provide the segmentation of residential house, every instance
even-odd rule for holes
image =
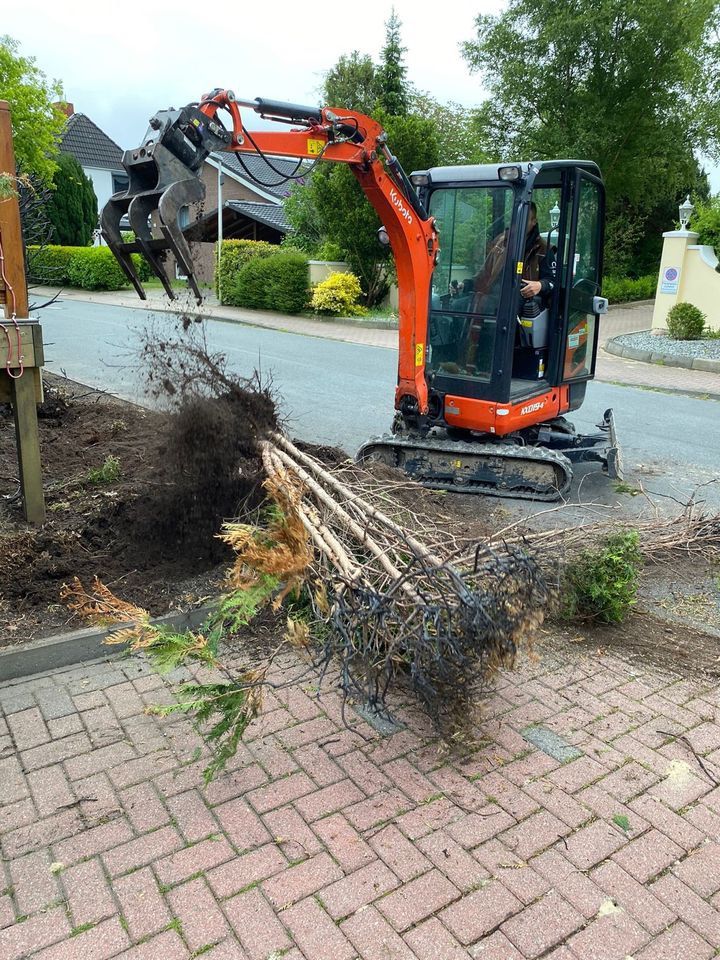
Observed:
[[[69,118],[60,139],[60,150],[74,156],[92,182],[100,211],[113,193],[126,189],[128,184],[128,177],[122,163],[123,150],[87,116],[81,113],[75,113],[73,103],[64,103],[59,105]]]

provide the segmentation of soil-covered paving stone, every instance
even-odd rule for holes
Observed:
[[[465,956],[492,960],[709,960],[720,947],[720,791],[706,772],[718,768],[720,685],[627,663],[610,653],[574,651],[545,654],[502,676],[486,704],[484,737],[468,756],[446,755],[420,715],[402,708],[403,731],[388,739],[366,741],[343,728],[338,694],[331,688],[318,699],[299,689],[270,699],[267,717],[254,725],[227,772],[206,788],[202,774],[209,754],[187,718],[147,715],[146,706],[171,699],[171,679],[155,677],[139,659],[98,662],[0,685],[0,844],[4,878],[0,883],[0,957],[4,960],[189,960],[193,955],[222,960],[459,960]],[[529,723],[540,723],[583,753],[562,763],[520,736]],[[672,729],[674,740],[656,734]]]

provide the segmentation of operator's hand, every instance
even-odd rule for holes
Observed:
[[[521,290],[522,297],[526,299],[539,295],[542,289],[542,285],[540,281],[533,281],[523,280]]]

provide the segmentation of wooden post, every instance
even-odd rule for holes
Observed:
[[[42,523],[45,517],[36,404],[36,388],[40,373],[33,357],[32,365],[18,377],[19,370],[13,369],[13,377],[4,367],[0,375],[9,385],[14,414],[21,487],[25,518],[29,523]],[[4,257],[3,270],[7,283],[2,282],[5,319],[27,319],[29,312],[20,211],[17,197],[0,200],[0,240]],[[5,173],[15,176],[16,172],[9,103],[0,100],[0,174]],[[13,338],[15,325],[5,324]],[[42,348],[38,354],[42,364]]]

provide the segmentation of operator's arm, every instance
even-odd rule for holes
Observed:
[[[557,262],[557,247],[549,246],[546,251],[545,256],[540,259],[539,266],[540,293],[544,296],[549,296],[553,291],[555,287]]]

